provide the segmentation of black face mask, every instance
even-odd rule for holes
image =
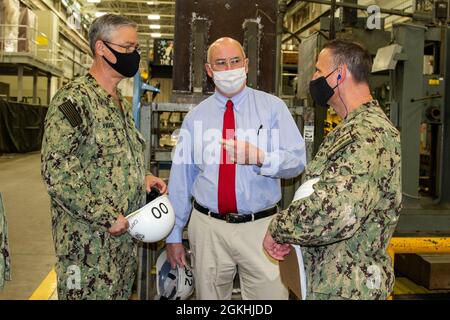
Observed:
[[[117,51],[113,49],[105,42],[103,42],[108,49],[113,53],[117,60],[115,64],[112,63],[103,56],[104,59],[112,68],[125,77],[131,77],[135,75],[139,68],[140,54],[135,50],[131,53],[122,53]]]
[[[326,76],[327,77],[322,76],[314,80],[310,81],[309,87],[310,93],[315,103],[320,106],[326,107],[329,100],[334,94],[334,90],[339,84],[333,88],[327,83],[326,79],[338,69],[336,69]]]

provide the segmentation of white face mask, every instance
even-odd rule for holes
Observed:
[[[223,71],[213,71],[213,80],[216,86],[219,90],[225,94],[230,95],[235,93],[239,91],[245,83],[247,76],[246,77],[245,67],[236,69]]]

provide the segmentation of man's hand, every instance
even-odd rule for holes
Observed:
[[[161,194],[166,194],[167,192],[167,186],[165,182],[161,179],[157,177],[151,175],[147,175],[145,178],[145,183],[146,191],[147,193],[151,192],[151,189],[154,185],[159,190]]]
[[[177,265],[183,268],[186,264],[187,266],[186,257],[186,252],[184,246],[180,243],[167,243],[166,246],[167,258],[173,269],[175,269]]]
[[[119,215],[114,225],[112,225],[110,229],[108,231],[111,235],[115,236],[119,236],[126,232],[127,231],[129,227],[129,223],[127,219],[122,215]]]
[[[267,231],[266,235],[263,241],[263,246],[267,253],[273,258],[277,260],[284,260],[284,257],[289,253],[291,249],[289,244],[280,244],[276,242],[275,241],[271,235],[269,231]]]
[[[264,151],[258,148],[249,142],[232,140],[233,139],[226,140],[222,139],[221,142],[225,148],[231,162],[232,163],[240,164],[245,165],[253,165],[262,166],[264,161],[265,155]]]

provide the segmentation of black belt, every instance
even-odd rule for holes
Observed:
[[[252,214],[241,215],[229,213],[223,215],[216,213],[212,212],[207,208],[203,207],[194,200],[193,207],[198,211],[204,214],[217,219],[224,220],[229,223],[243,223],[253,221],[270,216],[278,212],[278,207],[276,206],[269,209]]]

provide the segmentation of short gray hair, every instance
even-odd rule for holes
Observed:
[[[323,48],[331,50],[333,57],[333,61],[336,68],[340,65],[346,64],[356,83],[368,83],[372,62],[372,58],[370,54],[361,44],[345,39],[336,39],[326,44]]]
[[[118,15],[110,14],[106,14],[102,16],[95,19],[91,25],[89,31],[88,35],[90,48],[95,57],[95,45],[96,41],[101,40],[106,40],[110,39],[111,33],[120,27],[124,26],[128,26],[132,27],[136,29],[137,25],[134,21],[128,18]]]

